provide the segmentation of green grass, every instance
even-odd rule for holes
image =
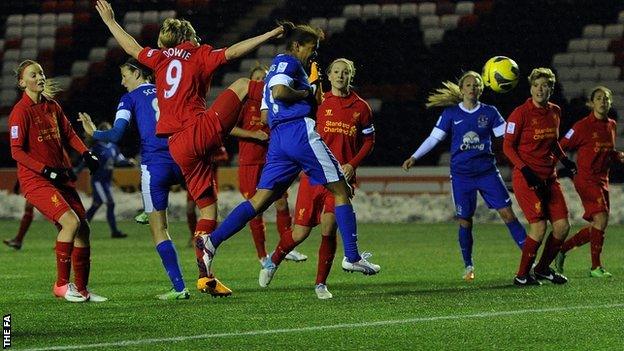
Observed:
[[[0,310],[12,314],[13,349],[35,348],[134,341],[138,344],[102,346],[98,349],[151,350],[282,350],[401,350],[513,350],[546,349],[577,350],[620,349],[624,338],[623,322],[624,226],[614,226],[609,229],[603,254],[604,263],[615,276],[610,280],[588,278],[590,260],[587,246],[570,253],[565,266],[570,282],[564,286],[544,285],[540,287],[516,288],[511,283],[520,254],[503,225],[477,225],[475,232],[476,281],[470,285],[461,280],[463,266],[456,241],[456,224],[360,224],[360,248],[375,253],[372,260],[382,266],[381,274],[370,277],[342,272],[337,258],[328,284],[335,299],[320,302],[313,293],[319,239],[317,230],[299,249],[311,257],[306,263],[283,263],[269,288],[261,289],[257,282],[259,267],[249,232],[245,229],[220,248],[214,267],[219,278],[235,292],[232,297],[217,299],[194,292],[196,271],[192,249],[185,247],[188,233],[184,223],[171,223],[187,284],[193,293],[189,301],[157,301],[153,296],[168,289],[168,281],[153,246],[147,227],[126,222],[120,225],[131,237],[121,240],[110,240],[105,223],[93,223],[91,290],[110,298],[106,303],[73,304],[52,298],[51,286],[55,278],[54,231],[50,223],[34,222],[21,252],[0,247],[1,285]],[[0,221],[5,238],[14,233],[19,225],[14,221]],[[277,237],[272,227],[268,227],[268,247],[273,248]],[[181,339],[147,343],[144,339],[177,338]],[[376,325],[336,326],[336,325],[381,322]],[[265,333],[239,334],[250,331],[274,331]],[[333,326],[327,329],[304,327]]]

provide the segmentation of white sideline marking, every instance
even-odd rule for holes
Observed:
[[[255,330],[244,332],[235,332],[212,334],[207,334],[162,338],[143,339],[91,344],[58,346],[38,348],[23,349],[23,351],[77,350],[82,349],[122,346],[128,346],[150,344],[165,342],[174,342],[200,339],[264,335],[273,334],[302,332],[348,328],[360,328],[365,327],[415,323],[445,320],[497,317],[523,314],[553,312],[559,312],[575,310],[605,309],[612,308],[624,308],[624,303],[619,304],[594,305],[580,306],[572,306],[537,309],[528,309],[494,312],[487,312],[463,315],[450,315],[442,316],[422,317],[398,320],[390,320],[371,322],[341,324],[284,329],[260,330]]]

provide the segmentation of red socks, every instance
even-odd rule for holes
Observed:
[[[337,243],[337,238],[335,235],[329,236],[324,236],[323,234],[322,238],[321,243],[319,250],[319,256],[317,269],[316,284],[325,283],[328,276],[330,272],[335,255],[336,251]]]
[[[285,233],[281,237],[276,249],[271,258],[273,263],[279,265],[283,260],[287,254],[295,248],[298,244],[293,240],[292,235],[292,230],[290,230]]]
[[[600,258],[601,253],[604,240],[604,231],[594,228],[593,227],[590,236],[591,248],[592,270],[602,266]]]
[[[540,272],[544,272],[549,266],[555,258],[558,253],[559,253],[563,240],[555,238],[552,232],[551,232],[546,240],[545,246],[540,259],[535,269],[536,271]]]
[[[291,218],[289,210],[283,210],[281,211],[277,211],[276,216],[276,223],[277,229],[280,234],[280,236],[282,236],[291,229],[292,223],[292,218]]]
[[[197,224],[197,217],[194,208],[192,212],[187,212],[187,222],[190,234],[192,239],[196,230]]]
[[[529,236],[527,236],[525,242],[523,246],[521,260],[517,274],[517,276],[523,277],[528,275],[531,266],[535,259],[538,250],[541,243],[536,241]]]
[[[74,247],[72,252],[71,259],[72,260],[75,277],[75,284],[79,292],[83,293],[84,296],[86,294],[89,277],[90,269],[90,247]]]
[[[591,226],[585,227],[580,230],[572,237],[566,241],[564,243],[561,247],[561,253],[565,253],[576,247],[582,246],[583,245],[590,241],[591,235],[592,235],[592,231],[597,230]]]
[[[56,254],[57,270],[57,277],[56,286],[61,286],[65,285],[69,283],[71,267],[71,259],[73,246],[73,242],[63,242],[57,241],[55,249]]]
[[[23,216],[21,220],[19,230],[14,240],[20,242],[22,242],[24,237],[32,222],[33,218],[33,207],[31,206],[26,206],[25,209]]]
[[[197,223],[196,228],[194,234],[194,242],[200,235],[208,234],[208,235],[214,231],[217,225],[216,220],[200,219]],[[198,249],[196,245],[195,248],[196,260],[197,264],[199,273],[199,278],[209,277],[209,273],[207,268],[204,263],[203,258],[203,249]]]
[[[264,258],[267,254],[265,246],[265,225],[262,217],[256,217],[249,221],[249,224],[254,243],[256,248],[257,254],[260,259]]]

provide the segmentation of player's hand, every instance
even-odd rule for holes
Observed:
[[[355,174],[353,166],[347,163],[341,166],[342,170],[343,173],[347,182],[350,182],[354,176]]]
[[[87,113],[79,112],[79,116],[78,121],[82,122],[82,125],[87,135],[92,136],[97,129],[91,118]]]
[[[111,23],[115,21],[114,16],[114,12],[109,2],[102,0],[98,0],[96,4],[96,9],[105,24],[107,24]]]
[[[621,152],[621,151],[617,153],[618,160],[622,163],[624,163],[624,152]]]
[[[69,177],[66,169],[58,168],[51,167],[45,166],[42,172],[42,175],[54,183],[61,184],[63,184],[69,181],[70,177]]]
[[[279,25],[271,31],[269,32],[271,37],[274,38],[278,38],[276,39],[282,38],[285,31],[283,25]]]
[[[265,132],[261,130],[258,130],[254,132],[254,138],[260,141],[266,141],[269,139],[269,135]]]
[[[536,189],[539,187],[544,185],[544,181],[537,176],[528,166],[524,166],[524,167],[520,169],[520,170],[524,177],[529,187],[529,188]]]
[[[566,158],[561,159],[561,161],[560,161],[567,170],[569,170],[569,171],[573,178],[578,172],[578,171],[576,163],[566,157]]]
[[[90,175],[96,172],[100,165],[99,160],[95,154],[94,154],[90,151],[85,151],[82,155],[82,157],[90,171]]]
[[[412,167],[413,167],[416,161],[416,159],[412,157],[411,157],[407,159],[406,159],[403,164],[402,167],[405,172],[406,172]]]

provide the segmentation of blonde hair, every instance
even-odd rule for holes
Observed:
[[[42,95],[49,99],[53,99],[62,90],[58,82],[53,79],[45,79],[45,83],[44,88]],[[41,66],[39,63],[33,60],[28,60],[28,59],[21,62],[17,67],[15,71],[16,84],[21,91],[26,89],[20,85],[20,81],[26,68],[34,64]]]
[[[546,78],[550,87],[553,88],[556,81],[555,75],[550,68],[543,67],[539,67],[532,70],[531,74],[528,77],[529,84],[532,85],[535,80],[542,78]]]
[[[352,86],[352,82],[355,75],[356,70],[355,69],[354,62],[346,58],[338,58],[331,62],[326,72],[328,76],[334,64],[338,63],[342,63],[346,65],[349,73],[349,82],[348,87],[351,88]]]
[[[172,18],[168,18],[164,20],[159,33],[158,42],[162,47],[169,48],[175,47],[185,41],[189,41],[193,39],[197,39],[196,31],[195,30],[189,21]]]
[[[436,107],[444,107],[456,105],[464,100],[461,91],[461,87],[467,77],[474,77],[481,93],[484,86],[482,76],[478,73],[474,71],[466,71],[459,79],[457,84],[450,81],[443,82],[444,87],[436,89],[435,92],[431,93],[428,97],[426,105],[427,108]]]
[[[612,91],[608,88],[604,86],[597,86],[593,88],[588,96],[588,101],[586,104],[586,106],[593,109],[593,100],[595,96],[595,94],[599,91],[603,91],[603,93],[610,99],[608,100],[612,100],[613,95]]]

